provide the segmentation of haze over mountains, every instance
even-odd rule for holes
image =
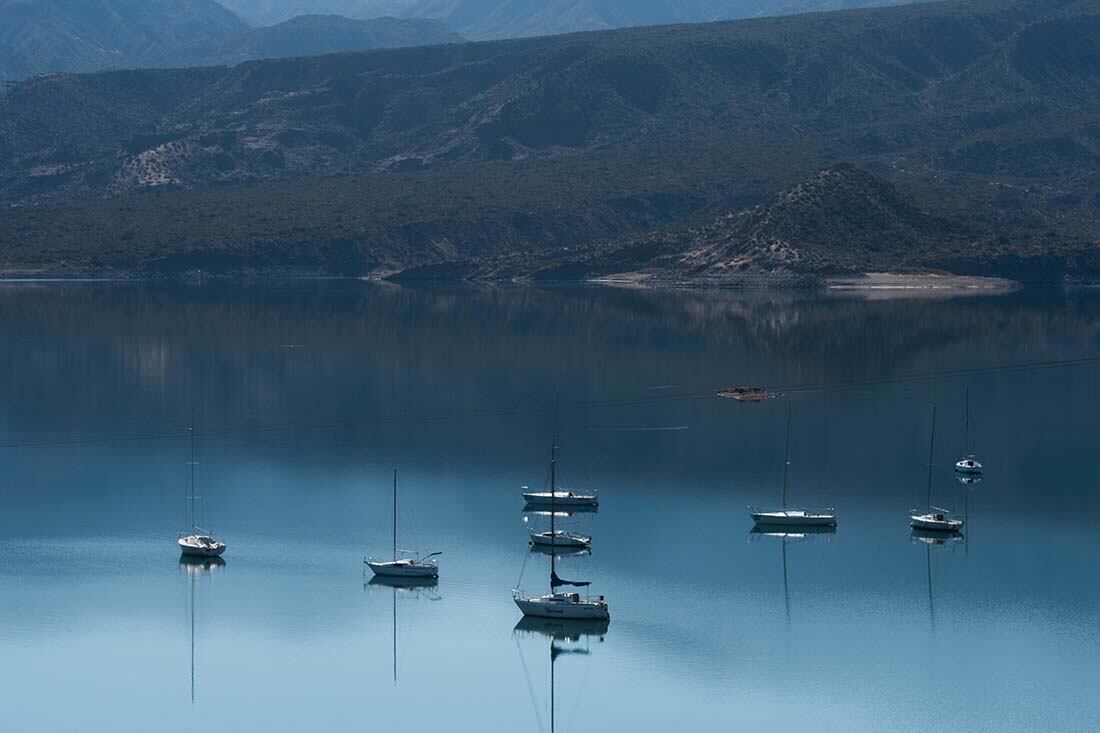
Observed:
[[[438,19],[465,37],[473,39],[499,39],[662,24],[694,23],[811,11],[898,4],[906,0],[222,0],[223,4],[251,22],[268,24],[306,13],[333,13],[355,18],[365,18],[389,15],[412,18]]]
[[[253,28],[214,0],[0,0],[0,80],[14,80],[49,72],[82,72],[121,68],[166,67],[237,63],[245,59],[270,58],[451,42],[462,39],[437,20],[380,18],[367,20],[328,16],[298,17],[271,27]]]
[[[0,215],[3,267],[10,272],[256,272],[401,273],[405,276],[582,277],[640,271],[674,280],[723,282],[778,273],[796,279],[871,268],[936,267],[982,275],[1100,277],[1096,255],[1100,225],[1100,0],[969,1],[698,25],[654,28],[245,63],[235,68],[124,72],[33,79],[13,87],[0,101],[0,199],[10,204],[72,203],[14,208]]]

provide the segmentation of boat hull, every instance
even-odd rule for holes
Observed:
[[[911,515],[911,527],[918,530],[948,533],[958,532],[962,528],[964,524],[962,520],[949,518],[939,519],[931,516],[923,515]]]
[[[956,473],[964,475],[978,475],[982,473],[983,469],[981,465],[979,464],[971,466],[961,462],[956,464],[955,469]]]
[[[374,574],[379,576],[399,578],[438,578],[438,566],[431,564],[419,564],[400,561],[395,562],[367,561],[368,566]]]
[[[554,535],[549,532],[541,532],[531,531],[530,536],[532,544],[549,547],[568,548],[586,548],[590,546],[591,542],[591,538],[586,536],[567,532],[558,532]]]
[[[547,492],[537,492],[533,493],[522,493],[527,504],[535,506],[578,507],[597,507],[599,502],[598,497],[589,495],[571,495],[567,493],[559,493],[553,497]]]
[[[225,543],[217,542],[210,544],[199,543],[191,541],[191,538],[179,538],[178,545],[182,554],[191,557],[213,558],[219,557],[225,552],[226,548]]]
[[[584,620],[610,620],[609,611],[606,603],[594,601],[579,601],[575,602],[549,601],[546,597],[540,598],[529,598],[515,597],[514,601],[519,609],[525,616],[549,619]]]
[[[763,526],[786,526],[809,527],[832,527],[837,525],[836,514],[800,511],[779,511],[762,512],[752,511],[751,515],[755,524]]]

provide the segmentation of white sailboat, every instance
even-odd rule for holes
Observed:
[[[787,502],[789,468],[791,415],[791,409],[788,404],[784,472],[781,509],[773,510],[759,510],[754,507],[749,507],[750,514],[754,522],[758,525],[797,526],[835,526],[838,520],[834,509],[813,510],[788,507]]]
[[[398,552],[397,543],[397,469],[393,474],[393,516],[392,520],[393,536],[393,551],[391,560],[382,560],[371,557],[364,559],[364,563],[369,567],[372,572],[379,576],[424,578],[437,578],[439,573],[437,558],[442,552],[434,552],[421,559],[418,554],[412,557],[406,555],[414,554],[407,551]],[[400,557],[401,552],[407,557]]]
[[[964,457],[957,461],[955,465],[955,469],[957,473],[968,476],[973,476],[981,474],[983,470],[983,466],[976,458],[974,454],[969,453],[969,389],[966,390],[964,421]]]
[[[210,531],[199,528],[196,524],[195,504],[199,497],[195,496],[195,437],[194,420],[192,416],[192,423],[189,429],[190,439],[190,476],[188,501],[190,518],[190,531],[180,531],[177,544],[182,554],[194,557],[219,557],[225,552],[227,545],[223,542],[216,539]]]
[[[609,620],[608,604],[602,595],[594,598],[583,597],[577,592],[562,593],[557,590],[563,586],[578,587],[587,587],[591,584],[587,581],[570,581],[559,578],[556,572],[557,552],[551,552],[550,593],[539,596],[532,596],[519,589],[513,589],[513,600],[524,615],[543,618]],[[549,534],[553,537],[557,535],[556,520],[557,510],[555,492],[551,491],[550,508],[551,529]],[[550,479],[551,490],[555,485],[556,477],[556,439],[552,447]]]
[[[590,493],[581,493],[565,490],[557,490],[555,486],[552,491],[540,492],[527,491],[527,487],[523,487],[523,497],[528,505],[539,506],[553,505],[561,507],[577,508],[582,507],[598,507],[599,503],[598,495],[594,492]]]
[[[528,528],[531,544],[548,547],[571,548],[588,548],[593,540],[590,536],[575,532],[556,528],[556,518],[570,515],[566,512],[558,512],[556,504],[556,487],[554,482],[556,459],[556,443],[552,448],[551,462],[550,505],[550,511],[537,513],[551,515],[551,530],[542,530],[532,527]]]
[[[933,407],[928,469],[927,492],[928,512],[912,510],[910,516],[912,529],[942,532],[957,532],[962,528],[964,523],[963,519],[956,517],[951,510],[945,509],[931,505],[931,496],[933,461],[935,440],[936,408]]]

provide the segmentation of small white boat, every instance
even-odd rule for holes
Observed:
[[[955,467],[956,472],[963,475],[977,475],[982,473],[983,467],[981,463],[976,459],[975,455],[969,453],[969,389],[966,390],[964,419],[964,448],[963,452],[965,457],[956,462]]]
[[[391,560],[383,560],[372,558],[365,558],[364,562],[374,574],[381,576],[409,578],[438,578],[439,571],[437,558],[443,553],[438,552],[432,553],[422,558],[417,555],[413,557],[399,557],[399,554],[411,555],[415,553],[397,549],[397,471],[395,468],[393,476],[393,556]]]
[[[910,517],[910,526],[914,529],[939,532],[957,532],[963,527],[964,521],[960,518],[956,517],[952,511],[931,505],[932,476],[934,455],[936,419],[936,407],[933,406],[927,480],[927,489],[928,511],[911,510]]]
[[[750,506],[749,511],[754,523],[758,525],[791,526],[806,526],[829,527],[836,526],[838,520],[834,509],[809,510],[805,509],[787,509],[788,478],[790,462],[789,457],[791,417],[791,409],[788,405],[783,487],[781,496],[782,508],[774,510],[759,510],[754,507]]]
[[[911,528],[921,530],[943,532],[957,532],[963,527],[964,523],[962,519],[955,517],[947,510],[930,507],[933,511],[926,513],[917,513],[915,509],[911,517]]]
[[[192,534],[186,535],[182,532],[178,540],[178,545],[182,554],[195,557],[219,557],[226,551],[226,544],[214,538],[204,531],[193,527]]]
[[[543,506],[553,504],[559,507],[597,507],[599,503],[598,495],[592,494],[582,494],[571,491],[560,491],[556,490],[552,492],[535,492],[523,491],[523,497],[529,505]]]
[[[836,514],[829,510],[816,511],[802,510],[792,510],[758,511],[751,507],[749,507],[751,515],[756,525],[835,527],[837,523]]]
[[[196,524],[196,503],[199,498],[195,494],[195,437],[194,416],[193,412],[191,425],[189,429],[190,445],[190,470],[189,493],[187,498],[190,520],[190,529],[179,533],[177,543],[182,555],[191,557],[212,558],[220,557],[227,549],[226,543],[216,539],[210,531],[199,528]]]
[[[583,597],[578,593],[553,593],[536,597],[525,597],[517,590],[514,595],[514,601],[524,615],[542,618],[583,619],[610,620],[608,606],[602,595],[593,598]]]
[[[983,470],[982,464],[977,461],[975,457],[971,455],[956,462],[955,469],[957,473],[970,475],[981,474]]]
[[[533,528],[529,529],[531,544],[567,548],[586,548],[590,546],[592,538],[586,535],[565,530],[547,531],[539,531]]]

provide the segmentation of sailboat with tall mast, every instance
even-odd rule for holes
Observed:
[[[912,529],[942,532],[956,532],[962,529],[964,520],[955,516],[951,510],[941,508],[932,505],[931,491],[935,440],[936,414],[936,407],[933,406],[928,466],[927,487],[927,497],[928,511],[923,513],[918,510],[912,510],[910,516]]]
[[[550,463],[550,498],[551,510],[545,513],[550,514],[551,527],[549,531],[542,530],[532,527],[528,529],[531,545],[557,548],[585,549],[591,545],[592,538],[587,535],[562,529],[557,529],[556,524],[557,517],[568,514],[557,511],[556,502],[556,449],[556,443],[552,448]]]
[[[781,508],[774,510],[759,510],[751,506],[749,508],[750,514],[756,525],[805,526],[835,526],[837,522],[837,516],[835,510],[831,509],[813,510],[788,507],[788,486],[790,458],[791,408],[788,404],[786,431],[786,440]]]
[[[570,581],[559,578],[556,572],[557,553],[551,551],[550,593],[539,596],[531,596],[518,589],[513,589],[513,599],[517,606],[525,616],[548,618],[577,619],[609,619],[608,604],[602,595],[592,598],[586,597],[582,598],[578,592],[561,593],[558,589],[567,586],[580,588],[590,586],[590,581]],[[551,490],[550,495],[550,535],[555,536],[557,532],[556,523],[557,508],[555,496],[558,492]],[[556,437],[552,444],[550,481],[552,490],[556,479],[557,442]]]
[[[372,558],[365,558],[364,562],[372,572],[379,576],[402,577],[437,578],[439,573],[437,557],[441,556],[442,552],[434,552],[421,559],[417,553],[414,557],[401,557],[402,553],[406,555],[413,554],[406,551],[399,552],[397,545],[397,533],[398,529],[397,520],[397,469],[394,469],[393,475],[392,560],[383,560]]]
[[[190,471],[189,492],[187,500],[190,519],[190,531],[180,531],[178,539],[178,546],[183,555],[198,557],[220,557],[225,551],[227,546],[224,542],[216,539],[210,531],[198,527],[196,521],[196,502],[200,497],[195,496],[195,437],[194,414],[192,414],[191,425],[189,429],[190,445]]]
[[[955,470],[958,474],[969,476],[980,475],[983,470],[982,464],[977,460],[975,455],[969,452],[969,388],[967,388],[965,394],[964,431],[964,457],[957,461],[955,465]]]

